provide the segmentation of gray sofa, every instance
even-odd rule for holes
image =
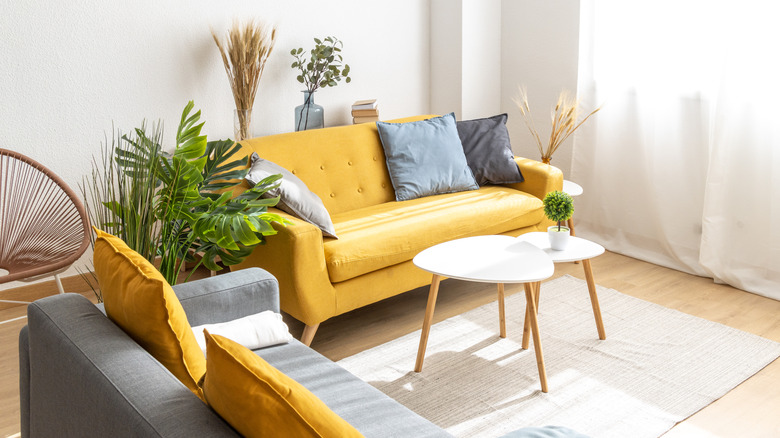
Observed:
[[[20,389],[22,437],[83,437],[87,436],[136,437],[205,437],[238,436],[235,431],[102,313],[100,309],[81,295],[65,294],[39,300],[28,306],[28,325],[20,332]],[[437,437],[450,435],[298,341],[254,351],[271,364],[309,389],[339,415],[368,437]],[[269,309],[279,312],[278,283],[267,271],[254,268],[174,286],[192,326],[227,321]]]

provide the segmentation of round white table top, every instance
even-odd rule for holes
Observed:
[[[581,195],[584,191],[582,187],[576,183],[571,181],[565,180],[563,182],[563,191],[573,197]]]
[[[519,241],[529,243],[539,248],[547,254],[554,263],[570,262],[584,260],[596,257],[604,253],[605,251],[604,247],[594,242],[581,238],[573,236],[569,236],[569,242],[565,250],[559,251],[551,249],[547,233],[543,232],[532,232],[521,235],[515,239]]]
[[[500,283],[523,283],[540,281],[550,277],[554,271],[554,266],[550,258],[538,247],[509,236],[494,235],[464,238],[442,243],[422,251],[414,257],[413,262],[417,267],[429,272],[446,277],[477,282]]]

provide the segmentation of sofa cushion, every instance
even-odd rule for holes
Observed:
[[[366,383],[337,364],[296,340],[287,344],[255,350],[255,354],[259,355],[271,365],[308,389],[337,414],[367,437],[410,437],[419,438],[452,437],[448,433],[391,398],[370,384]]]
[[[478,186],[468,165],[458,133],[454,113],[443,116],[415,122],[401,123],[376,122],[376,124],[386,156],[387,165],[397,201],[404,201],[432,195],[470,190],[476,190]]]
[[[504,113],[493,117],[462,121],[457,121],[457,129],[468,164],[472,171],[477,182],[481,186],[488,184],[506,184],[523,182],[524,179],[516,162],[511,147],[509,134],[506,125],[508,115]]]
[[[207,371],[203,382],[204,394],[209,405],[244,437],[294,436],[341,437],[363,437],[357,430],[327,407],[323,402],[303,386],[276,369],[247,348],[219,335],[210,335],[206,331],[207,355]]]
[[[265,193],[263,197],[270,198],[280,196],[277,208],[315,225],[322,231],[325,236],[336,238],[331,218],[322,201],[316,194],[309,190],[303,181],[286,169],[268,160],[261,158],[255,151],[251,156],[251,167],[245,178],[250,185],[254,186],[269,176],[281,174],[282,178],[278,187]]]
[[[162,364],[188,388],[202,399],[202,392],[197,383],[206,371],[206,360],[198,345],[181,304],[168,283],[156,268],[139,254],[128,247],[121,239],[96,229],[97,237],[94,248],[94,268],[103,296],[107,316]]]
[[[334,215],[334,225],[340,237],[337,241],[324,242],[325,259],[331,282],[335,283],[409,260],[424,249],[442,242],[470,236],[496,234],[534,225],[540,222],[543,216],[542,200],[521,191],[501,186],[486,186],[478,190],[441,195],[400,202],[392,202]]]

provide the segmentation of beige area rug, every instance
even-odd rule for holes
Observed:
[[[507,298],[507,339],[498,338],[497,302],[492,303],[434,325],[431,330],[423,372],[418,374],[413,372],[420,331],[341,360],[339,364],[412,410],[455,435],[463,437],[496,437],[524,426],[563,425],[593,437],[656,437],[720,397],[780,356],[780,344],[745,332],[669,309],[598,286],[598,291],[607,337],[605,341],[599,341],[585,283],[568,275],[542,284],[539,317],[540,330],[550,392],[541,393],[533,347],[521,351],[525,296],[520,292]]]

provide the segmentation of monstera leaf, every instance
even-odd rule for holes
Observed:
[[[230,189],[238,185],[246,174],[247,159],[232,159],[241,147],[230,140],[208,142],[206,136],[200,134],[205,123],[200,122],[200,111],[193,112],[194,104],[191,100],[183,110],[176,138],[176,146],[171,154],[165,153],[160,144],[161,135],[148,137],[143,127],[137,130],[133,138],[123,137],[128,146],[116,149],[116,161],[126,174],[143,174],[154,181],[152,201],[155,223],[147,225],[160,227],[154,255],[159,258],[159,269],[169,283],[176,284],[183,261],[197,259],[211,270],[219,270],[218,259],[226,266],[242,262],[256,245],[263,243],[264,237],[276,233],[270,222],[288,223],[280,215],[268,213],[268,208],[276,205],[279,198],[264,198],[264,194],[278,186],[281,175],[272,176],[235,197]],[[128,206],[112,205],[106,207],[117,211]]]

